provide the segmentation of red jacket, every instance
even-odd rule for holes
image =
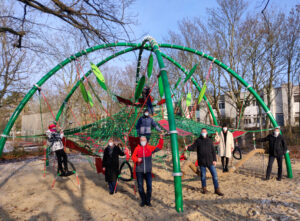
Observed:
[[[164,143],[163,139],[160,139],[158,145],[156,146],[152,146],[147,143],[145,147],[138,145],[135,149],[132,155],[132,159],[135,165],[134,166],[136,172],[144,172],[144,173],[153,171],[152,170],[152,154],[162,149]],[[140,163],[136,162],[138,161],[138,158],[142,158],[142,162]]]

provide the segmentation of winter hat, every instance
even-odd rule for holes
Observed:
[[[56,131],[56,125],[54,124],[50,124],[52,125],[48,125],[50,126],[48,127],[51,132],[54,131]]]

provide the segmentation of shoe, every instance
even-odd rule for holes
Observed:
[[[271,177],[266,177],[265,179],[266,181],[271,179],[269,178]]]
[[[151,202],[147,203],[146,202],[146,206],[151,207],[152,207],[152,206]]]
[[[215,191],[215,195],[216,194],[220,196],[224,196],[224,195],[220,190],[218,187]]]
[[[207,187],[203,187],[202,190],[203,195],[204,194],[208,193]]]
[[[225,168],[223,168],[223,174],[225,172]]]
[[[113,195],[114,193],[115,192],[110,192],[110,195]]]
[[[65,174],[65,176],[69,176],[74,174],[73,171],[66,171]]]
[[[227,166],[225,169],[225,172],[229,172],[229,170]]]
[[[276,178],[277,181],[281,181],[281,178]]]
[[[140,204],[140,207],[144,207],[145,205],[144,201],[143,203],[142,201]]]

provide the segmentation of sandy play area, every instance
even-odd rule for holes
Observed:
[[[244,165],[236,172],[219,178],[221,190],[226,194],[223,198],[213,194],[213,187],[211,179],[208,180],[208,189],[210,193],[206,195],[201,194],[200,190],[201,186],[200,179],[191,170],[187,170],[183,180],[184,214],[179,214],[175,211],[173,179],[171,175],[172,168],[170,158],[165,159],[165,164],[156,160],[153,172],[156,176],[153,180],[152,208],[147,207],[139,208],[139,199],[133,188],[134,182],[119,182],[119,191],[114,195],[109,195],[103,174],[97,174],[84,156],[78,156],[69,157],[76,167],[79,174],[81,189],[78,188],[75,176],[58,180],[52,190],[51,185],[55,176],[52,168],[43,178],[43,161],[38,159],[0,165],[0,220],[95,220],[108,221],[113,220],[117,221],[126,220],[300,220],[300,161],[292,162],[294,178],[290,179],[286,178],[286,170],[284,166],[284,179],[280,182],[276,181],[277,166],[275,161],[273,168],[273,178],[268,181],[261,180],[264,176],[263,171],[267,164],[267,156],[257,155]],[[195,154],[190,157],[191,161],[195,158]],[[234,160],[233,165],[238,162]]]

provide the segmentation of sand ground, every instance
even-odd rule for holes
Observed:
[[[134,182],[119,182],[119,191],[114,195],[109,195],[103,174],[96,174],[84,156],[69,157],[75,165],[78,171],[81,188],[78,188],[75,176],[58,180],[52,190],[51,185],[55,177],[53,167],[49,167],[49,172],[43,178],[43,160],[29,160],[20,162],[0,164],[0,220],[105,220],[112,220],[116,221],[127,220],[300,220],[300,161],[293,162],[294,179],[286,179],[286,170],[284,166],[285,177],[281,182],[275,181],[277,166],[275,161],[273,168],[272,180],[266,181],[262,180],[267,163],[267,155],[257,155],[236,172],[219,178],[220,187],[226,196],[220,197],[213,193],[213,186],[210,178],[207,183],[210,194],[203,195],[200,191],[201,185],[200,179],[190,170],[186,171],[183,183],[184,213],[179,214],[175,211],[173,178],[170,157],[166,158],[164,163],[156,161],[153,171],[155,175],[153,182],[152,207],[139,208],[139,199],[133,188]],[[190,159],[195,160],[195,153]],[[234,159],[233,164],[237,163]]]

